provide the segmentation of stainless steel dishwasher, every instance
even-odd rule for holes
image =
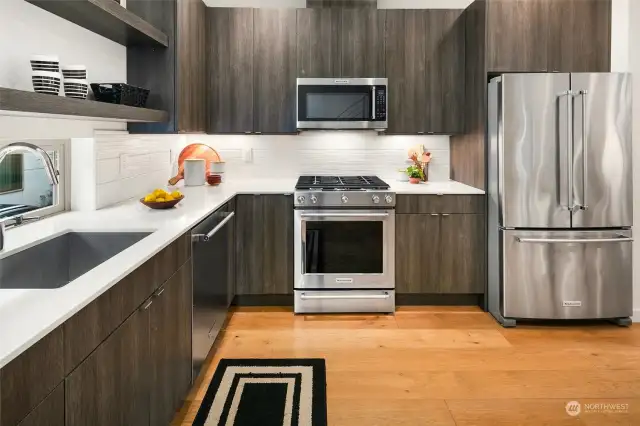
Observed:
[[[231,299],[230,293],[233,283],[234,254],[233,249],[234,223],[234,212],[226,205],[205,219],[192,230],[193,284],[192,358],[193,380],[197,377],[210,350],[225,321]]]

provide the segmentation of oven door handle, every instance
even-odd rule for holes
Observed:
[[[320,300],[343,299],[389,299],[390,297],[389,293],[385,292],[384,294],[368,295],[306,295],[305,293],[301,293],[300,298],[303,300]]]
[[[299,215],[302,218],[330,218],[334,217],[355,218],[379,217],[383,218],[385,217],[389,217],[389,213],[333,213],[329,214],[317,213],[303,213]]]

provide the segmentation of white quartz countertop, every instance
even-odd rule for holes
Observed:
[[[227,182],[217,187],[208,186],[180,188],[186,198],[172,210],[151,210],[134,200],[94,212],[67,212],[44,220],[7,231],[4,251],[0,254],[2,258],[69,231],[92,231],[97,232],[139,231],[154,232],[147,237],[63,287],[50,290],[24,290],[0,289],[0,369],[107,290],[237,194],[288,194],[293,192],[297,177],[286,179],[268,179]],[[394,192],[405,194],[483,194],[483,191],[453,181],[413,185],[386,179]]]

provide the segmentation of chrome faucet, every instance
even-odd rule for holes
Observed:
[[[5,159],[7,155],[19,152],[30,152],[36,155],[42,159],[46,173],[54,191],[59,183],[59,173],[56,169],[50,156],[41,148],[33,144],[22,142],[16,142],[0,148],[0,164]],[[39,217],[33,218],[25,218],[21,215],[16,217],[0,222],[0,250],[4,250],[5,230],[7,228],[18,226],[31,221],[39,220]]]

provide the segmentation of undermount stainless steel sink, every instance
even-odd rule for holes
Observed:
[[[0,259],[0,289],[53,289],[62,287],[103,263],[114,256],[151,234],[150,232],[68,232],[16,253]]]

